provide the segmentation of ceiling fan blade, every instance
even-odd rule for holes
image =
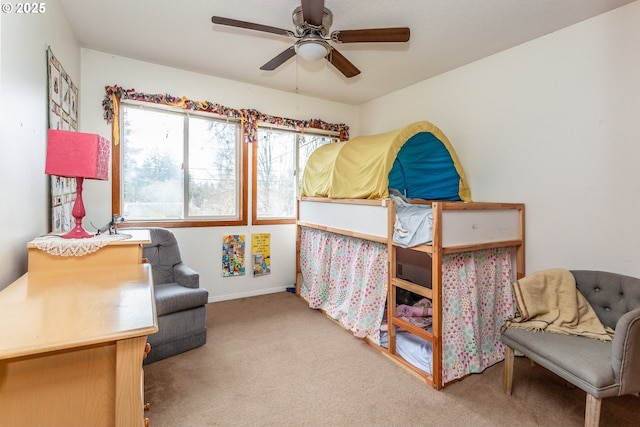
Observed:
[[[294,37],[294,33],[292,31],[270,26],[264,25],[243,21],[227,18],[216,16],[212,16],[212,22],[216,24],[248,29],[253,30],[271,33],[285,36]]]
[[[316,26],[321,26],[323,21],[324,7],[324,0],[301,0],[302,13],[304,21],[311,25]]]
[[[331,35],[331,40],[341,43],[379,42],[407,42],[410,37],[410,29],[407,27],[399,27],[397,28],[385,28],[373,29],[351,30],[334,31]]]
[[[269,71],[274,70],[281,65],[291,58],[296,54],[295,50],[295,46],[292,46],[287,49],[259,68],[262,70],[267,70]]]
[[[345,57],[338,51],[334,48],[332,48],[330,53],[325,58],[342,73],[345,77],[350,78],[356,76],[362,72],[357,68]]]

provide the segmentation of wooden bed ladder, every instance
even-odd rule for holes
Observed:
[[[388,332],[388,348],[389,356],[419,378],[438,390],[444,387],[442,383],[441,330],[441,305],[440,286],[442,262],[440,252],[433,248],[438,246],[420,245],[406,249],[417,251],[426,252],[432,257],[432,289],[402,279],[397,276],[397,246],[393,241],[393,225],[395,221],[395,203],[388,210],[390,216],[389,220],[390,228],[388,233],[389,239],[387,244],[389,265],[388,267],[389,279],[387,314]],[[410,323],[397,316],[396,309],[396,292],[398,287],[431,300],[433,313],[432,320],[432,332],[425,330]],[[423,339],[432,344],[432,373],[430,374],[412,365],[396,353],[396,326]],[[436,224],[438,220],[435,205],[433,211],[434,231],[439,229]],[[433,235],[434,243],[440,243],[440,236]]]

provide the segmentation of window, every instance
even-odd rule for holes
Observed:
[[[242,167],[244,145],[240,140],[240,124],[235,121],[228,121],[212,115],[192,114],[164,109],[122,103],[121,143],[118,149],[119,168],[114,165],[114,198],[119,195],[118,206],[114,205],[114,211],[124,216],[127,221],[142,222],[147,224],[158,223],[164,226],[241,225],[246,224],[244,212],[246,193],[241,185],[246,174]],[[114,150],[114,164],[117,155]]]
[[[319,146],[337,141],[337,137],[330,134],[296,132],[282,129],[258,127],[258,141],[254,144],[253,157],[253,224],[293,223],[295,219],[296,199],[299,195],[303,172],[307,161],[312,152]]]

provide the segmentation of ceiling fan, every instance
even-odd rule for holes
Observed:
[[[285,50],[262,66],[260,70],[274,70],[297,54],[308,60],[317,60],[325,58],[343,74],[348,78],[353,77],[360,74],[360,70],[339,52],[331,43],[394,42],[408,42],[410,35],[410,29],[406,27],[368,29],[352,30],[340,30],[329,33],[333,18],[330,10],[324,7],[324,0],[301,0],[301,5],[293,11],[292,19],[295,27],[295,31],[217,16],[212,16],[212,23],[271,33],[297,39],[294,45]]]

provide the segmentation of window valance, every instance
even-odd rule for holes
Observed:
[[[121,100],[133,100],[182,108],[188,110],[214,113],[222,116],[241,120],[242,124],[245,142],[249,143],[257,141],[257,130],[259,122],[300,130],[308,128],[337,132],[341,141],[349,140],[349,128],[345,123],[337,124],[327,123],[320,119],[298,120],[268,115],[252,109],[234,109],[209,101],[196,101],[181,97],[177,97],[167,94],[150,94],[138,92],[133,89],[126,89],[116,85],[105,87],[106,93],[102,103],[104,110],[104,119],[113,125],[112,141],[116,146],[119,142],[119,106]]]

